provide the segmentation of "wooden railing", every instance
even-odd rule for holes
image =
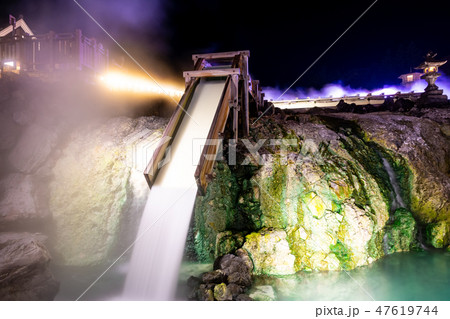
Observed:
[[[20,72],[28,72],[37,71],[45,72],[59,70],[88,70],[97,73],[107,71],[109,64],[109,51],[94,39],[83,36],[81,30],[77,30],[73,33],[59,33],[51,32],[42,35],[26,36],[8,36],[0,38],[0,58],[2,67],[5,61],[14,61],[20,68]]]

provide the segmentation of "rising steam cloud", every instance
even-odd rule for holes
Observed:
[[[411,86],[395,85],[386,85],[380,88],[372,90],[361,88],[354,88],[344,85],[341,83],[335,83],[327,84],[322,88],[318,90],[313,88],[299,88],[289,91],[280,98],[280,97],[284,91],[278,88],[268,87],[262,88],[268,100],[288,100],[295,99],[318,98],[353,96],[358,95],[364,96],[370,93],[373,95],[378,95],[383,94],[387,95],[394,94],[398,92],[407,93],[412,91],[417,92],[423,92],[427,84],[424,80],[414,82]],[[450,95],[450,77],[444,74],[437,79],[436,83],[439,87],[439,88],[444,90],[444,94]]]

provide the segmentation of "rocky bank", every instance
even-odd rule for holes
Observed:
[[[0,300],[52,300],[58,291],[58,281],[51,273],[50,266],[67,267],[82,267],[106,264],[110,260],[115,258],[133,240],[149,190],[142,173],[167,123],[167,119],[153,116],[132,117],[114,108],[114,102],[111,98],[100,96],[95,87],[89,84],[66,82],[43,81],[19,77],[18,79],[2,79],[0,85],[0,246]],[[104,110],[110,106],[115,110]]]
[[[197,197],[193,230],[190,237],[188,252],[200,261],[209,261],[240,248],[246,250],[253,263],[253,275],[286,275],[301,271],[350,269],[368,264],[390,253],[420,249],[424,246],[444,249],[450,242],[450,109],[437,109],[423,109],[419,112],[401,113],[380,112],[365,114],[342,113],[306,114],[278,114],[261,119],[251,130],[250,145],[259,150],[255,156],[243,145],[238,153],[238,162],[247,164],[233,166],[223,162],[217,163],[205,197]],[[384,157],[394,169],[406,207],[396,209],[392,204],[394,191],[383,163]],[[285,139],[285,148],[277,139]]]

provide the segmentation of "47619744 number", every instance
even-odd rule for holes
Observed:
[[[376,312],[380,315],[399,315],[403,316],[408,315],[435,315],[435,317],[438,313],[437,305],[432,308],[429,306],[424,307],[422,306],[381,306],[377,307]]]

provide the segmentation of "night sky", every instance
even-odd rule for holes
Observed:
[[[262,1],[206,0],[78,0],[122,46],[126,48],[149,72],[165,76],[182,78],[181,71],[192,69],[191,54],[235,50],[251,50],[250,71],[254,79],[259,79],[262,85],[283,88],[287,87],[372,4],[373,0],[343,1],[272,1],[264,5]],[[388,84],[399,84],[398,76],[421,63],[427,51],[434,50],[443,58],[450,57],[450,28],[445,8],[447,1],[437,1],[379,0],[295,86],[300,87],[312,87],[319,88],[328,83],[340,82],[345,85],[370,89]],[[85,34],[98,38],[119,51],[98,26],[94,24],[72,0],[4,1],[0,6],[0,26],[8,26],[8,13],[18,16],[22,13],[34,33],[45,33],[51,29],[57,32],[69,32],[80,27]]]

